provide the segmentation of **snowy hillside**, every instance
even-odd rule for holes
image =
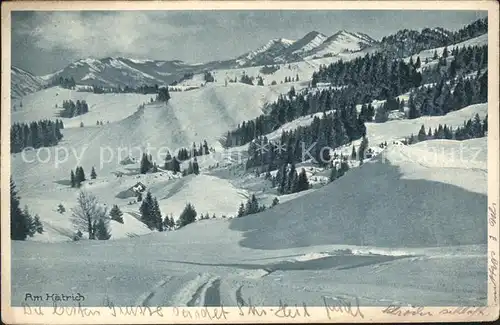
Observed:
[[[13,99],[12,104],[18,108],[11,113],[11,123],[28,122],[47,118],[54,119],[58,118],[63,121],[65,128],[79,127],[81,122],[86,126],[91,126],[96,125],[97,120],[110,123],[121,120],[135,112],[139,105],[150,101],[152,95],[132,94],[97,94],[66,89],[59,87],[51,87],[25,96],[21,99]],[[85,100],[89,106],[89,112],[72,118],[63,118],[57,117],[62,109],[62,105],[64,100],[71,100],[75,102],[78,100]],[[22,101],[22,107],[19,106]]]
[[[451,159],[445,155],[434,157],[432,151],[426,151],[421,144],[415,153],[413,147],[390,146],[381,156],[355,170],[349,172],[342,178],[314,192],[302,196],[289,202],[284,206],[266,211],[258,215],[237,219],[232,224],[232,229],[247,232],[246,238],[242,241],[243,245],[257,249],[278,249],[288,247],[334,244],[346,244],[364,246],[397,247],[410,247],[463,245],[484,243],[486,239],[486,221],[484,214],[486,203],[486,186],[487,182],[486,161],[482,161],[482,169],[471,169],[466,166],[456,166],[444,167],[439,159]],[[461,187],[460,175],[468,174],[467,180],[473,179],[483,185],[480,193],[472,193]],[[457,153],[460,145],[468,147],[467,141],[461,144],[453,141],[439,145],[448,155],[448,151]],[[480,158],[486,159],[486,138],[470,143],[471,152],[476,147],[484,152]],[[422,159],[425,154],[429,155],[428,160],[435,159],[432,164],[421,165],[416,157]],[[440,182],[443,178],[447,179],[447,183]]]
[[[376,42],[366,34],[349,32],[344,30],[342,30],[327,38],[320,44],[315,48],[308,51],[306,58],[311,58],[329,56],[333,56],[343,52],[355,52],[360,51],[368,47],[375,46]]]
[[[463,175],[464,169],[443,169],[436,166],[420,166],[412,161],[400,161],[400,153],[413,153],[419,146],[403,147],[392,146],[387,149],[386,160],[376,159],[321,189],[259,214],[231,220],[203,220],[176,231],[100,243],[85,241],[76,244],[60,243],[49,244],[13,242],[13,287],[34,291],[63,290],[70,285],[79,291],[92,290],[92,294],[82,305],[97,305],[110,298],[115,305],[184,306],[220,305],[233,306],[258,299],[260,304],[273,305],[285,295],[287,304],[306,302],[310,305],[321,305],[321,296],[350,298],[356,296],[362,306],[380,306],[392,303],[437,305],[465,303],[475,305],[484,303],[486,298],[486,261],[484,245],[466,245],[485,243],[486,221],[483,217],[486,203],[486,193],[470,193],[456,184],[445,184],[435,180],[436,175],[447,174],[456,179],[456,173]],[[71,277],[41,270],[48,264],[55,269],[65,269]],[[486,138],[463,142],[466,147],[485,146]],[[19,290],[13,290],[13,303],[19,305],[25,294]],[[469,171],[483,184],[487,181],[483,171]],[[408,169],[426,177],[408,178]],[[25,282],[24,275],[42,280]],[[107,279],[97,288],[93,284],[100,279]],[[90,271],[82,273],[76,271],[84,267]],[[33,251],[44,259],[33,258]],[[408,287],[409,282],[422,284]]]
[[[236,59],[236,61],[239,65],[243,66],[262,65],[266,64],[275,63],[276,57],[280,55],[287,48],[295,42],[287,39],[280,38],[278,39],[273,39],[261,47],[255,50],[245,54]]]
[[[273,64],[287,63],[301,61],[305,59],[321,58],[327,56],[335,56],[343,52],[357,52],[369,47],[376,46],[377,42],[365,34],[349,32],[342,30],[329,37],[316,31],[312,31],[300,39],[293,41],[285,39],[275,39],[270,41],[265,45],[238,58],[237,61],[241,66],[257,66]]]
[[[487,261],[488,137],[487,68],[481,55],[467,55],[459,72],[468,79],[450,80],[442,47],[428,48],[433,44],[468,38],[437,28],[419,32],[403,30],[378,42],[364,34],[342,30],[330,36],[314,31],[297,40],[278,38],[233,59],[196,64],[181,61],[137,60],[123,57],[83,58],[41,79],[13,66],[11,121],[11,186],[20,198],[11,197],[12,216],[11,222],[38,215],[43,231],[24,232],[24,238],[12,239],[12,303],[20,306],[26,292],[85,293],[84,306],[99,306],[111,302],[117,306],[231,306],[303,304],[314,306],[358,300],[361,306],[484,305],[487,301]],[[99,93],[81,91],[91,84],[106,87],[154,85],[167,88],[147,87],[149,94],[125,92]],[[84,227],[74,220],[81,195],[90,199]],[[366,55],[396,48],[407,39],[418,52]],[[487,33],[447,47],[487,45]],[[64,101],[76,101],[66,118],[59,117]],[[52,85],[69,77],[74,90]],[[431,73],[425,67],[439,63],[444,67]],[[65,128],[50,122],[29,122],[61,119]],[[409,64],[419,56],[422,68]],[[403,58],[408,63],[391,61],[395,57]],[[170,154],[178,160],[167,161]],[[82,110],[81,101],[89,106]]]
[[[14,66],[11,66],[11,98],[19,98],[31,93],[35,92],[43,88],[47,84],[44,80],[40,78],[35,76],[29,72]]]

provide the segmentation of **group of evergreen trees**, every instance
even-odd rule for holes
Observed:
[[[191,159],[188,164],[188,168],[184,170],[183,169],[182,176],[186,176],[191,174],[195,174],[198,175],[199,173],[199,165],[195,156],[192,161]]]
[[[337,164],[332,164],[332,167],[330,172],[329,181],[332,182],[341,177],[350,169],[347,161],[347,157],[345,156],[340,156],[340,159],[339,168],[337,168]]]
[[[327,82],[334,86],[344,86],[349,85],[361,88],[365,94],[369,94],[375,99],[383,100],[406,92],[410,89],[421,85],[422,77],[415,64],[405,63],[403,60],[397,59],[392,60],[389,56],[380,52],[372,54],[367,54],[363,57],[359,57],[353,60],[345,62],[342,60],[332,63],[327,66],[320,66],[319,70],[313,73],[311,84],[314,88],[317,82]]]
[[[111,220],[112,220],[116,221],[122,224],[124,223],[123,216],[122,218],[123,213],[115,203],[110,211],[110,215],[109,213]]]
[[[263,74],[272,74],[278,70],[280,69],[280,65],[270,65],[272,66],[265,65],[258,71],[261,72]]]
[[[191,203],[187,203],[178,220],[177,221],[177,227],[181,228],[187,225],[196,221],[197,212],[196,211],[194,207]]]
[[[168,87],[162,87],[158,89],[158,93],[156,99],[156,101],[163,102],[167,103],[170,98],[171,98],[169,92]]]
[[[86,180],[86,179],[83,167],[79,166],[77,166],[75,170],[76,171],[71,170],[70,181],[71,187],[75,187],[79,188],[80,187],[82,182]],[[94,176],[92,177],[94,178],[96,177],[95,173],[95,169],[93,167],[92,170]]]
[[[42,120],[29,123],[14,123],[11,127],[10,133],[11,141],[11,153],[21,152],[23,149],[32,147],[33,148],[47,147],[57,145],[63,136],[60,130],[64,128],[63,122],[57,119],[55,122],[50,120]]]
[[[265,205],[259,206],[259,204],[254,193],[252,195],[245,204],[241,203],[238,210],[237,215],[237,217],[242,217],[248,215],[253,214],[264,211],[266,209]]]
[[[153,85],[149,85],[143,84],[145,85],[140,85],[136,87],[129,86],[127,85],[123,87],[120,86],[116,87],[105,87],[97,85],[93,85],[86,88],[82,88],[82,90],[92,92],[96,94],[111,93],[127,93],[150,94],[158,94],[159,90],[159,86],[157,84]]]
[[[89,109],[88,105],[85,100],[79,101],[81,100],[77,100],[76,103],[71,100],[64,100],[62,106],[63,109],[59,112],[59,116],[61,117],[70,118],[87,113]]]
[[[240,82],[245,84],[252,85],[253,85],[253,78],[252,78],[245,74],[243,74],[240,78]]]
[[[214,82],[215,80],[214,76],[208,71],[207,70],[204,74],[204,81],[207,82]]]
[[[68,78],[60,76],[60,77],[53,80],[51,84],[54,86],[59,86],[66,89],[75,89],[76,85],[76,83],[73,77]]]
[[[464,140],[483,137],[485,136],[488,130],[488,121],[487,123],[488,115],[482,121],[477,113],[474,118],[464,121],[463,125],[454,130],[451,126],[443,125],[439,124],[438,128],[431,129],[431,128],[426,129],[424,124],[415,138],[413,134],[407,138],[402,142],[408,145],[427,140],[436,139],[445,139]]]
[[[320,91],[305,93],[296,93],[292,87],[286,96],[281,96],[273,103],[269,104],[266,109],[270,113],[261,115],[253,120],[245,121],[234,130],[228,132],[225,143],[226,147],[236,146],[240,146],[275,130],[284,124],[292,121],[299,117],[320,112],[325,112],[331,110],[335,110],[339,120],[343,121],[351,136],[355,137],[356,133],[362,134],[364,129],[364,121],[370,117],[370,113],[364,111],[362,116],[358,116],[356,109],[356,104],[367,102],[371,102],[371,100],[361,100],[361,98],[370,98],[361,94],[356,87],[345,87],[341,89],[324,89]],[[319,119],[315,122],[319,124]],[[341,126],[338,122],[336,126]],[[340,134],[344,131],[339,130]]]
[[[152,194],[148,191],[140,206],[141,220],[148,228],[152,230],[155,229],[159,231],[164,231],[164,223],[158,203],[157,199],[151,195]]]
[[[145,174],[149,172],[153,173],[158,172],[158,167],[156,163],[152,161],[152,155],[150,154],[143,153],[140,163],[140,172],[141,174]]]
[[[380,44],[384,52],[391,55],[402,58],[429,49],[442,47],[462,42],[486,33],[488,32],[488,25],[487,18],[477,20],[457,31],[453,32],[440,28],[425,28],[420,31],[410,30],[406,29],[400,30],[396,33],[382,38]]]
[[[288,169],[288,164],[284,164],[279,168],[275,178],[272,179],[273,185],[277,185],[277,189],[279,194],[287,194],[296,193],[301,191],[308,190],[310,186],[304,167],[298,175],[297,172],[293,163],[292,163]]]
[[[486,69],[488,65],[488,45],[482,46],[472,46],[459,48],[455,47],[451,52],[445,47],[442,54],[439,58],[436,51],[434,54],[434,60],[438,59],[438,64],[423,69],[423,83],[433,83],[437,82],[444,77],[448,79],[452,79],[458,77],[463,77],[468,74],[477,72],[479,70]]]
[[[250,142],[248,151],[249,155],[246,166],[248,168],[267,165],[267,170],[270,171],[275,169],[284,164],[291,164],[311,159],[315,162],[321,165],[326,165],[331,159],[330,154],[330,150],[348,143],[365,135],[366,129],[362,116],[357,113],[355,105],[351,105],[340,111],[338,110],[329,114],[324,113],[321,118],[315,116],[311,124],[307,126],[300,126],[294,130],[286,131],[282,132],[279,143],[269,142],[266,136],[258,137],[254,141]]]
[[[286,83],[299,81],[299,75],[297,74],[295,78],[291,77],[287,76],[289,77],[285,77],[284,82]]]
[[[488,76],[487,71],[481,75],[479,72],[475,77],[463,78],[459,78],[455,80],[448,81],[444,75],[434,87],[422,87],[414,90],[411,94],[408,103],[408,118],[413,119],[425,115],[443,115],[470,105],[474,104],[487,102],[488,98]]]
[[[21,210],[20,205],[20,198],[18,195],[14,181],[13,181],[11,177],[10,184],[10,215],[11,237],[12,240],[25,240],[28,236],[33,237],[35,233],[43,234],[43,226],[38,215],[32,216],[26,206],[24,210]]]
[[[172,157],[172,156],[169,151],[167,154],[165,158],[164,169],[167,170],[171,171],[175,174],[181,171],[180,168],[180,163],[178,158],[176,157]]]
[[[198,163],[195,157],[205,155],[211,153],[206,140],[204,140],[203,143],[204,144],[200,143],[198,148],[194,142],[193,143],[191,150],[189,150],[186,148],[180,148],[177,153],[177,157],[173,157],[169,151],[165,158],[164,169],[172,171],[176,173],[181,171],[180,166],[180,162],[192,159],[189,163],[188,169],[184,171],[184,175],[193,174],[191,173],[199,174],[199,168]]]

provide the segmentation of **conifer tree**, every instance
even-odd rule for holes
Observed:
[[[92,167],[91,174],[91,179],[96,179],[97,175],[94,167]]]
[[[415,68],[417,69],[421,67],[421,61],[419,56],[418,56],[416,61],[415,64]]]
[[[279,201],[278,197],[275,197],[272,202],[272,207],[276,206],[278,203],[279,205]]]
[[[365,157],[365,153],[368,148],[369,142],[368,144],[368,139],[364,136],[362,139],[360,146],[359,145],[358,158],[362,165]]]
[[[72,169],[71,172],[70,179],[71,187],[75,187],[76,185],[76,181],[75,174]]]
[[[356,154],[355,146],[353,144],[351,155],[351,160],[356,160],[357,155]]]
[[[426,133],[424,125],[422,125],[417,136],[418,140],[418,141],[422,141],[426,140]]]
[[[163,88],[159,88],[157,97],[157,101],[163,102],[167,103],[170,98],[170,93],[169,95],[168,87],[161,87]]]
[[[329,180],[331,182],[337,179],[338,175],[337,168],[336,166],[332,166],[334,167],[332,168],[330,173]]]
[[[143,153],[140,164],[140,172],[141,174],[145,174],[151,169],[152,165],[150,160],[147,154],[145,153]]]
[[[42,234],[44,230],[43,231],[43,226],[40,219],[38,215],[35,215],[32,226],[33,231],[37,233]]]
[[[153,198],[153,210],[152,208],[153,213],[154,223],[157,230],[161,232],[161,231],[165,230],[163,228],[163,220],[157,199],[155,198]]]
[[[199,173],[199,167],[196,157],[193,160],[192,169],[194,174],[198,175]]]
[[[111,238],[111,234],[108,227],[108,221],[102,218],[95,223],[95,229],[94,231],[96,239],[101,240],[108,240]]]
[[[122,218],[123,213],[122,212],[116,204],[115,204],[110,211],[110,219],[118,222],[122,224],[124,223],[123,216]]]
[[[245,207],[243,203],[241,203],[238,210],[237,215],[237,217],[241,217],[245,215]]]
[[[195,222],[197,214],[195,208],[189,203],[188,202],[176,223],[179,228],[185,226],[191,223]]]
[[[303,190],[308,190],[310,186],[305,169],[303,168],[302,168],[300,173],[298,176],[298,178],[296,192],[305,191]]]
[[[65,213],[65,211],[66,211],[64,206],[60,203],[58,206],[57,211],[61,214]]]
[[[28,215],[23,212],[20,207],[20,199],[17,193],[16,187],[14,182],[11,177],[10,184],[10,210],[11,240],[25,240],[30,232],[31,221]]]
[[[143,199],[139,210],[140,210],[141,214],[141,220],[148,228],[152,230],[156,228],[156,217],[154,209],[154,203],[153,198],[150,192],[148,191],[145,198]]]

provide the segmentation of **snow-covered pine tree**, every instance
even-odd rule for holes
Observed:
[[[188,202],[176,223],[179,228],[185,226],[191,223],[195,222],[197,214],[195,208],[189,203]]]
[[[161,232],[162,231],[164,230],[163,225],[162,217],[158,202],[156,198],[153,198],[153,216],[156,229]]]
[[[152,168],[151,163],[147,154],[145,153],[142,154],[140,165],[140,172],[141,174],[145,174]]]
[[[285,188],[286,193],[293,193],[294,187],[296,187],[296,184],[298,176],[295,168],[294,164],[292,164],[287,178],[286,189]]]
[[[171,98],[168,89],[168,87],[161,87],[163,88],[159,88],[157,98],[156,100],[158,101],[167,103],[170,98]]]
[[[42,234],[44,230],[39,216],[37,215],[35,215],[33,219],[33,223],[32,225],[34,232],[41,234]]]
[[[154,162],[152,167],[151,172],[154,173],[158,172],[158,167],[156,163],[157,162]]]
[[[57,211],[61,214],[65,213],[65,211],[66,211],[64,206],[60,203],[58,206]]]
[[[351,160],[356,160],[357,155],[356,154],[355,146],[353,144],[351,155]]]
[[[198,158],[194,157],[192,166],[192,170],[194,174],[198,175],[199,173],[199,166],[197,160],[197,159]]]
[[[278,203],[279,205],[279,201],[278,197],[275,197],[272,202],[272,207],[276,206]]]
[[[338,175],[336,166],[333,166],[330,173],[329,180],[331,182],[335,180],[336,178],[337,180]]]
[[[140,210],[141,216],[141,221],[151,230],[156,228],[156,217],[154,209],[154,205],[153,198],[150,192],[148,191],[145,197],[142,201],[142,203],[139,210]]]
[[[17,193],[16,187],[14,182],[11,177],[10,182],[10,211],[11,233],[11,240],[25,240],[28,235],[30,231],[30,222],[29,217],[24,214],[20,207],[20,198]]]
[[[378,106],[375,113],[375,117],[374,118],[375,122],[380,123],[386,122],[388,119],[387,103],[383,103]]]
[[[92,167],[91,172],[91,179],[96,179],[97,175],[94,167]]]
[[[365,135],[362,139],[361,143],[358,150],[358,158],[360,162],[362,165],[365,157],[365,153],[368,148],[369,142],[368,144],[368,140]],[[346,166],[348,167],[347,163]]]
[[[419,142],[421,141],[425,141],[426,139],[426,133],[424,125],[422,125],[417,136]]]
[[[305,169],[303,168],[302,168],[300,173],[298,176],[296,192],[305,191],[303,190],[308,190],[310,186]]]
[[[238,210],[237,215],[237,217],[241,217],[245,215],[245,207],[243,203],[241,203]]]
[[[123,216],[122,218],[123,213],[122,212],[116,204],[115,204],[110,211],[110,219],[118,222],[122,224],[124,223]]]
[[[111,238],[111,234],[109,229],[108,226],[108,222],[103,217],[96,222],[95,227],[95,236],[97,240],[108,240]]]

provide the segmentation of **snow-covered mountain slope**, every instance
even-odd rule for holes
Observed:
[[[53,88],[32,94],[30,103],[48,103],[33,106],[25,111],[12,116],[18,121],[29,121],[43,117],[54,116],[55,110],[52,101],[57,91],[67,91],[64,96],[84,95],[90,106],[90,112],[72,119],[63,119],[66,127],[63,131],[64,138],[57,147],[48,148],[48,152],[41,154],[41,160],[35,159],[37,152],[31,151],[12,155],[12,170],[13,176],[23,197],[23,204],[27,204],[49,224],[47,236],[51,237],[51,224],[59,224],[59,218],[51,222],[51,217],[59,202],[70,207],[74,205],[77,192],[68,186],[69,172],[78,165],[83,166],[87,174],[94,165],[100,178],[85,185],[88,190],[97,194],[103,203],[118,204],[126,211],[130,210],[128,205],[129,199],[120,199],[115,196],[128,189],[139,181],[149,186],[157,182],[178,182],[167,173],[143,176],[138,174],[139,164],[121,165],[121,161],[129,156],[140,158],[140,151],[148,147],[155,161],[162,167],[167,148],[174,152],[181,147],[190,147],[193,142],[199,143],[206,139],[209,145],[218,151],[222,150],[219,140],[226,130],[230,130],[243,121],[254,118],[262,113],[264,103],[275,100],[279,93],[267,87],[255,87],[242,84],[231,84],[226,87],[207,86],[197,90],[173,93],[168,104],[153,103],[137,111],[137,105],[145,99],[139,95],[112,94],[98,95]],[[204,205],[197,201],[201,213],[234,214],[238,204],[245,200],[246,191],[233,188],[228,182],[220,181],[220,190],[207,191],[207,203],[226,202],[222,206]],[[165,206],[165,213],[172,213],[177,218],[185,202],[177,201],[183,195],[166,194],[163,189],[153,186],[153,194],[159,198],[161,207]],[[198,188],[203,191],[218,181],[207,176],[205,183]],[[109,117],[111,123],[96,127],[96,118]],[[60,228],[70,229],[70,223],[59,227],[54,236],[61,240]],[[177,186],[189,188],[189,181],[182,180]],[[39,178],[38,186],[31,186],[34,178]],[[115,173],[123,173],[124,177],[117,177]],[[223,201],[221,197],[228,197],[231,201]],[[84,121],[84,127],[79,127],[80,120]],[[202,178],[191,180],[197,184]],[[60,160],[55,166],[56,154]],[[137,213],[138,206],[134,205],[133,210]]]
[[[273,39],[261,47],[257,49],[244,54],[237,58],[236,61],[240,66],[248,66],[269,64],[276,63],[281,63],[284,61],[278,62],[276,60],[276,58],[281,55],[284,51],[294,43],[294,41],[282,38]]]
[[[291,45],[287,50],[293,54],[299,54],[311,51],[321,45],[327,38],[327,36],[323,34],[316,31],[312,31],[304,36],[302,39],[298,40]]]
[[[467,166],[444,166],[439,162],[439,158],[452,159],[443,155],[435,158],[438,162],[422,164],[417,159],[425,155],[433,159],[433,150],[427,150],[421,145],[416,149],[412,146],[390,145],[384,154],[356,169],[351,170],[343,177],[314,192],[301,196],[276,209],[271,209],[259,214],[237,219],[231,225],[234,230],[245,231],[246,238],[240,243],[248,247],[262,249],[278,249],[288,247],[333,244],[343,244],[391,247],[413,247],[481,244],[486,243],[486,219],[484,215],[487,202],[486,190],[487,178],[486,169],[472,169]],[[459,153],[461,145],[471,149],[471,154],[466,157],[457,159],[467,159],[474,156],[473,151],[477,148],[484,154],[473,159],[486,159],[487,139],[461,142],[451,141],[434,144],[446,151]],[[467,178],[484,185],[481,193],[474,193],[462,188],[463,182],[457,181],[467,173]],[[444,177],[448,182],[441,182]],[[484,167],[487,161],[482,161]]]
[[[456,48],[461,49],[466,47],[481,46],[488,45],[488,34],[484,34],[477,37],[470,39],[466,41],[454,44],[446,47],[449,52]],[[437,47],[439,48],[434,48],[427,50],[422,51],[409,57],[405,58],[405,61],[409,61],[410,57],[415,61],[419,56],[423,66],[425,66],[424,61],[427,59],[431,61],[430,64],[432,64],[433,58],[435,51],[439,57],[441,57],[445,47]]]
[[[86,126],[96,125],[97,120],[103,121],[103,123],[119,121],[134,113],[141,104],[149,102],[153,95],[146,95],[130,93],[112,94],[96,94],[88,92],[80,92],[59,87],[51,87],[22,97],[22,107],[20,107],[20,99],[14,99],[11,105],[16,105],[16,110],[11,112],[11,123],[35,121],[48,118],[54,120],[58,118],[63,121],[65,128],[79,127],[81,122]],[[64,100],[71,100],[75,102],[78,100],[85,100],[89,106],[89,112],[72,118],[63,118],[57,117],[60,111]]]
[[[262,103],[275,100],[280,92],[273,92],[270,87],[258,87],[241,84],[229,84],[228,87],[207,86],[201,89],[184,92],[174,93],[168,104],[149,104],[125,118],[122,112],[115,116],[115,122],[96,127],[93,121],[84,127],[68,127],[63,130],[64,137],[59,146],[43,150],[40,160],[36,161],[36,151],[12,155],[13,177],[22,195],[22,203],[27,205],[47,223],[47,235],[35,236],[34,240],[63,240],[69,238],[65,235],[71,228],[71,224],[61,225],[59,218],[51,219],[59,203],[71,208],[75,204],[77,191],[69,187],[69,172],[77,165],[83,166],[87,174],[94,165],[99,179],[87,182],[84,188],[98,196],[103,203],[118,204],[123,211],[137,216],[138,204],[128,205],[130,198],[120,199],[117,195],[141,181],[159,201],[163,214],[173,214],[176,219],[189,196],[201,214],[234,216],[240,203],[245,201],[249,193],[268,187],[263,180],[248,179],[240,172],[231,171],[231,167],[213,173],[210,166],[220,165],[221,169],[228,164],[236,166],[246,158],[247,145],[224,150],[217,141],[224,134],[218,130],[229,130],[242,121],[255,117],[262,113]],[[181,147],[188,147],[194,142],[199,143],[205,139],[216,149],[216,153],[198,158],[203,175],[179,180],[168,172],[145,175],[138,174],[140,152],[148,147],[155,161],[161,168],[167,148],[172,152]],[[478,112],[482,118],[487,113],[487,104],[478,104],[438,117],[423,117],[413,120],[396,120],[383,123],[367,123],[367,134],[372,146],[376,147],[380,142],[398,140],[412,133],[416,134],[422,125],[433,128],[440,124],[459,126]],[[482,193],[486,183],[480,180],[469,184],[468,191]],[[96,103],[96,114],[104,114],[107,110],[107,95],[97,95],[106,102]],[[306,116],[282,127],[286,129],[309,123]],[[276,194],[270,193],[260,196],[268,206]],[[131,155],[138,162],[122,166],[121,161]],[[111,98],[124,102],[129,100],[123,93]],[[140,228],[135,231],[128,228],[129,233],[142,234],[144,230]],[[114,237],[125,235],[125,231],[116,230]],[[64,121],[68,125],[77,126],[79,121]],[[273,134],[279,135],[282,131],[278,130],[267,137],[274,140]],[[31,96],[48,94],[46,89]],[[343,149],[349,155],[351,147],[347,146]],[[34,117],[41,113],[34,110]],[[56,166],[56,155],[60,156]],[[37,178],[36,186],[31,182]],[[480,165],[471,168],[482,169]],[[447,178],[443,178],[443,182],[448,182]],[[294,195],[292,201],[299,198]],[[43,111],[43,106],[36,106]],[[124,174],[117,178],[117,173]],[[254,93],[261,92],[260,97]]]
[[[390,304],[437,305],[482,305],[486,303],[486,222],[485,217],[486,193],[469,193],[455,184],[445,184],[435,180],[437,174],[463,174],[464,169],[443,168],[435,165],[423,166],[411,160],[399,161],[400,154],[417,154],[418,146],[401,147],[389,145],[385,159],[379,157],[317,191],[311,192],[261,213],[231,220],[202,220],[178,230],[104,242],[52,243],[13,242],[13,304],[18,305],[23,301],[25,292],[65,291],[70,287],[83,292],[93,292],[81,305],[88,306],[100,305],[105,301],[111,301],[116,305],[172,306],[235,305],[255,301],[263,305],[276,305],[278,300],[291,305],[304,303],[317,307],[332,297],[349,300],[357,296],[360,306],[386,306]],[[486,146],[485,138],[461,142],[465,147]],[[457,149],[455,141],[437,146]],[[477,171],[477,181],[486,183],[486,176]],[[426,178],[409,177],[408,169]],[[64,272],[47,272],[47,265]],[[126,213],[125,226],[131,217]],[[33,277],[41,281],[25,281]]]
[[[178,60],[174,61],[137,60],[128,58],[116,57],[110,57],[101,59],[91,58],[81,59],[72,63],[63,69],[51,75],[47,78],[51,81],[56,81],[59,77],[68,78],[73,77],[77,84],[90,85],[96,85],[106,87],[117,87],[148,85],[156,84],[161,85],[168,84],[179,79],[186,73],[194,71],[203,71],[197,65],[190,65]]]
[[[375,46],[377,42],[365,34],[350,32],[342,30],[329,37],[316,31],[312,31],[300,39],[295,41],[284,39],[274,39],[270,41],[265,45],[258,49],[245,54],[237,59],[238,64],[242,66],[257,66],[273,64],[287,63],[301,61],[305,59],[320,58],[326,56],[335,56],[343,52],[357,52],[369,47]]]
[[[323,41],[323,43],[307,52],[307,58],[321,57],[328,56],[333,56],[343,52],[357,52],[369,47],[376,46],[376,42],[366,34],[350,32],[342,30],[329,37]]]
[[[44,88],[46,84],[44,80],[34,75],[29,72],[17,67],[13,66],[11,68],[11,98],[19,98]]]

